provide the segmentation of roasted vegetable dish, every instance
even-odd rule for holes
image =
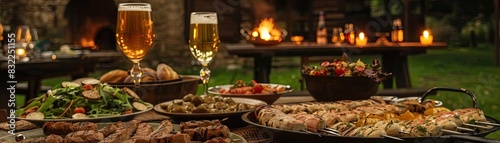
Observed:
[[[126,88],[115,88],[99,82],[97,79],[83,80],[82,83],[67,82],[63,82],[47,92],[47,93],[31,100],[16,112],[17,116],[21,118],[36,119],[61,119],[74,118],[78,119],[87,118],[92,118],[106,116],[130,114],[136,112],[151,109],[152,105],[141,100],[133,90]]]
[[[238,80],[228,89],[221,89],[217,92],[224,94],[276,94],[282,92],[283,92],[287,89],[284,86],[267,84],[258,83],[254,80],[248,83],[244,83],[242,80]]]
[[[168,112],[175,113],[224,113],[242,111],[250,110],[255,108],[255,105],[246,104],[242,103],[236,103],[232,98],[219,96],[204,95],[198,96],[190,94],[183,97],[183,99],[179,99],[171,101],[171,103],[165,103],[160,105],[162,109]]]

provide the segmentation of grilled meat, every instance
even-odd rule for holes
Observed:
[[[64,135],[68,134],[72,132],[84,130],[97,130],[98,128],[97,124],[90,122],[79,122],[75,123],[65,122],[46,122],[43,126],[42,128],[45,135],[55,134],[58,135]]]
[[[296,119],[292,116],[284,113],[278,109],[265,107],[257,111],[257,118],[261,124],[266,125],[272,127],[283,129],[296,131],[305,130],[307,129],[307,125],[302,121]]]
[[[129,139],[133,132],[136,131],[137,128],[140,121],[136,120],[132,120],[123,124],[124,125],[120,128],[114,133],[108,136],[98,143],[120,143],[125,141]]]
[[[52,134],[46,137],[42,137],[30,139],[25,139],[18,142],[12,141],[4,141],[0,143],[63,143],[63,138],[61,136]]]
[[[307,114],[293,114],[292,116],[296,119],[305,123],[307,127],[307,130],[313,132],[318,132],[318,130],[323,130],[326,126],[326,121],[319,117],[315,115]]]
[[[136,131],[133,137],[126,141],[125,142],[143,143],[149,143],[150,138],[149,136],[153,131],[153,130],[152,126],[147,123],[140,123],[138,126]]]
[[[217,137],[215,138],[214,138],[203,143],[231,143],[231,140],[228,138]]]
[[[64,143],[97,143],[105,139],[103,133],[93,130],[84,130],[82,131],[78,131],[67,134],[65,138],[64,139]]]
[[[115,123],[108,126],[106,126],[98,130],[98,132],[102,133],[104,136],[105,137],[106,137],[116,132],[119,128],[123,126],[123,122],[119,121],[117,122],[115,122]]]
[[[218,120],[203,120],[199,121],[191,120],[193,121],[181,122],[179,126],[180,130],[189,129],[200,127],[215,126],[222,125],[220,121]]]
[[[190,136],[186,134],[176,133],[178,134],[156,134],[152,136],[151,135],[151,139],[149,143],[191,143]]]
[[[185,129],[181,131],[184,134],[190,135],[189,136],[192,141],[205,141],[209,140],[213,138],[219,137],[228,138],[230,137],[230,131],[228,127],[224,125],[220,125],[218,126],[198,127],[199,128],[189,129]]]

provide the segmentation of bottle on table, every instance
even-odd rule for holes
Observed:
[[[316,36],[317,40],[316,39],[317,44],[327,44],[327,31],[324,19],[324,12],[322,11],[320,11],[319,19],[318,23],[317,34]]]
[[[404,38],[404,36],[402,24],[400,19],[396,19],[393,21],[393,25],[391,35],[391,41],[394,42],[403,42]]]
[[[350,24],[346,24],[345,27],[345,31],[344,31],[346,38],[345,38],[347,43],[350,44],[355,44],[355,35],[354,26],[351,22]]]

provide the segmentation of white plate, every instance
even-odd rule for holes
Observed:
[[[16,119],[20,120],[24,120],[29,121],[35,123],[53,122],[58,121],[77,122],[89,121],[90,122],[103,122],[118,121],[132,118],[137,115],[143,113],[147,112],[153,109],[153,105],[149,103],[145,103],[149,108],[145,110],[129,114],[121,115],[117,115],[105,116],[97,117],[82,119],[62,118],[64,119],[29,119],[16,117]]]

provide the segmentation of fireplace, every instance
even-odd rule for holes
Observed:
[[[113,0],[70,0],[68,3],[64,12],[64,16],[68,22],[69,32],[71,37],[70,40],[71,44],[75,45],[80,46],[85,49],[96,50],[116,50],[115,33],[115,29],[117,13],[117,6]]]

